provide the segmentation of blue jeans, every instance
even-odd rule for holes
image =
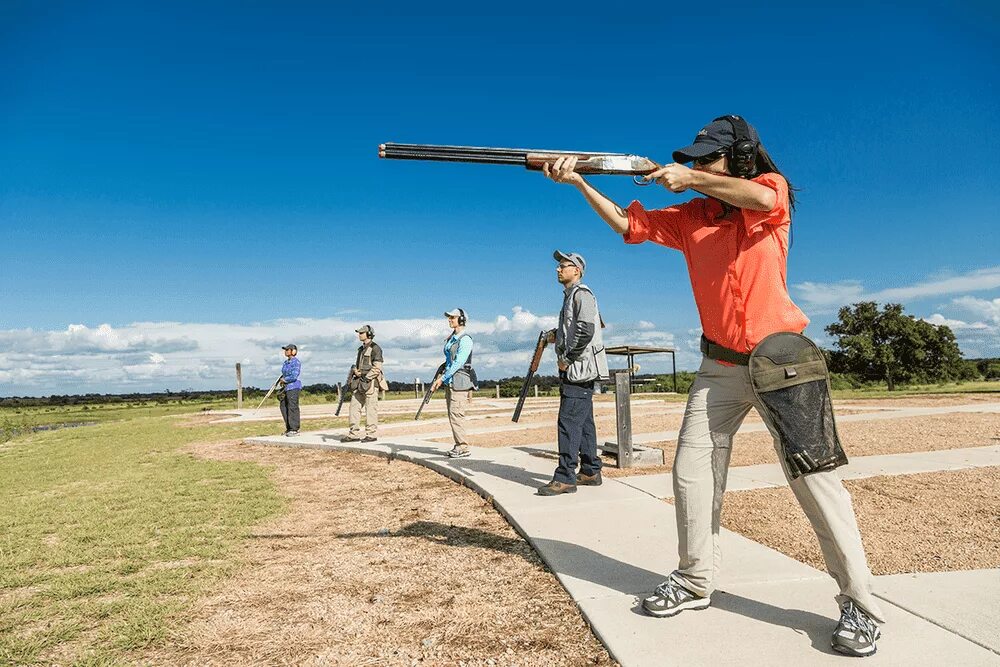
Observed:
[[[558,438],[559,464],[552,478],[556,481],[568,484],[576,484],[578,462],[581,474],[593,475],[600,471],[602,463],[597,451],[596,430],[593,417],[593,383],[575,384],[563,381],[560,390],[560,404],[558,420]]]

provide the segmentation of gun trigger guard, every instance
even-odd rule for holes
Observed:
[[[643,175],[637,175],[633,177],[633,181],[636,185],[641,186],[650,186],[654,181],[650,179]]]

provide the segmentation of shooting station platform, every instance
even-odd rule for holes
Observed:
[[[606,354],[626,356],[628,366],[624,369],[612,369],[610,373],[615,385],[617,436],[617,442],[606,442],[600,447],[603,453],[614,456],[619,468],[629,468],[639,466],[658,466],[664,464],[664,455],[661,449],[640,446],[633,444],[631,414],[631,394],[636,384],[635,376],[637,368],[634,362],[635,356],[644,354],[669,353],[672,358],[674,392],[677,392],[676,363],[675,349],[660,347],[632,346],[626,345],[606,348]]]

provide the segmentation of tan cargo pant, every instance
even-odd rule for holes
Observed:
[[[711,595],[722,563],[719,543],[720,517],[733,438],[751,407],[757,407],[746,366],[725,366],[705,357],[692,385],[679,437],[673,469],[673,481],[678,531],[680,564],[672,575],[680,584],[699,595]],[[789,484],[818,537],[828,571],[839,586],[838,604],[849,597],[878,621],[884,622],[884,615],[872,592],[872,581],[850,497],[836,470],[800,476]],[[772,435],[787,480],[789,475],[780,452],[780,442],[763,409],[758,409]]]
[[[465,424],[465,417],[471,402],[471,390],[458,391],[446,386],[446,401],[448,417],[456,446],[467,447],[468,443]]]
[[[368,394],[358,391],[352,392],[349,411],[350,437],[359,437],[361,429],[360,425],[363,408],[366,414],[366,437],[377,437],[378,423],[378,390]]]

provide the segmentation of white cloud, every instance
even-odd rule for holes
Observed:
[[[942,325],[947,326],[954,331],[973,329],[990,329],[989,325],[982,322],[969,323],[959,320],[946,318],[938,312],[928,317],[920,318],[929,323],[938,326]]]
[[[996,324],[1000,324],[1000,298],[996,298],[991,300],[987,300],[969,296],[963,296],[952,300],[952,302],[955,306],[988,320]]]
[[[226,389],[235,382],[235,363],[241,363],[244,385],[263,387],[272,383],[284,358],[279,347],[292,341],[298,345],[304,369],[303,379],[307,384],[340,382],[354,360],[358,342],[355,330],[362,322],[337,316],[326,318],[294,318],[246,324],[157,322],[139,322],[120,327],[74,324],[61,331],[13,330],[0,331],[0,395],[39,395],[92,392],[113,393],[191,389]],[[558,319],[555,314],[535,314],[517,305],[508,313],[469,322],[468,330],[475,340],[475,363],[484,379],[523,374],[539,331],[556,327]],[[369,321],[386,355],[386,373],[391,380],[410,381],[414,376],[427,379],[442,359],[443,341],[449,332],[443,318]],[[633,324],[610,325],[604,334],[609,345],[623,344],[674,347],[674,335],[643,321]],[[642,367],[664,371],[670,367],[668,355],[658,355]],[[554,355],[547,351],[542,373],[554,373]]]
[[[922,281],[912,285],[895,287],[872,291],[865,288],[862,282],[855,280],[848,280],[831,283],[804,282],[791,286],[796,301],[812,312],[831,312],[842,306],[861,301],[875,301],[880,303],[913,301],[930,297],[996,289],[1000,288],[1000,267],[989,267],[964,274],[939,277]]]

